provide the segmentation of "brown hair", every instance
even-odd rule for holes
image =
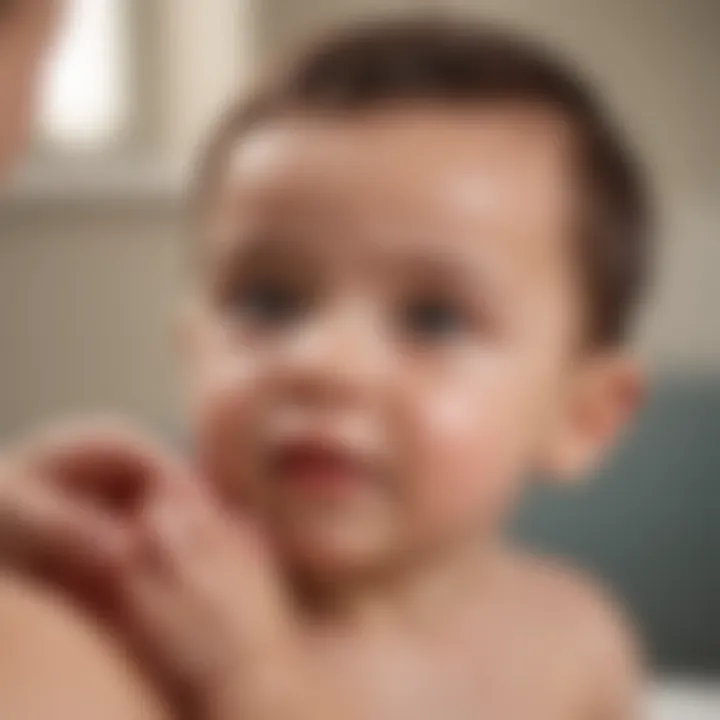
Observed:
[[[588,332],[594,344],[611,345],[622,341],[645,278],[648,261],[649,212],[644,184],[633,158],[590,87],[545,48],[510,31],[475,22],[433,18],[381,21],[347,28],[312,46],[276,77],[266,82],[249,98],[233,108],[217,130],[204,157],[198,181],[197,198],[201,205],[213,194],[231,146],[254,126],[287,113],[300,112],[343,114],[371,110],[402,101],[444,102],[450,104],[475,104],[509,100],[550,107],[571,124],[580,140],[579,162],[587,209],[578,245],[590,319]]]
[[[16,0],[0,0],[0,21],[5,20],[16,8],[17,3]]]

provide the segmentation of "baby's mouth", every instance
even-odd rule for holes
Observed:
[[[374,476],[372,464],[359,453],[339,444],[315,439],[300,439],[281,444],[271,455],[270,465],[273,478],[280,483],[302,492],[323,496],[336,496],[351,492],[359,486],[367,484]]]

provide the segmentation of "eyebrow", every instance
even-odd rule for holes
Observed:
[[[442,247],[438,248],[434,242],[432,246],[419,243],[412,253],[399,252],[393,261],[402,277],[425,282],[431,285],[441,285],[458,291],[480,293],[486,300],[502,301],[507,294],[500,287],[489,271],[487,264],[472,253],[459,250],[450,251]]]
[[[498,288],[499,284],[488,270],[487,263],[476,258],[476,253],[459,250],[450,251],[433,239],[416,235],[414,240],[410,237],[399,245],[378,240],[381,258],[377,272],[391,275],[405,281],[422,282],[430,286],[437,286],[480,295],[485,303],[506,302],[508,293]],[[309,237],[296,228],[292,233],[284,231],[240,229],[217,243],[209,263],[210,271],[224,273],[235,271],[241,268],[264,265],[288,268],[288,264],[299,271],[315,265],[323,253]]]
[[[207,263],[208,271],[223,273],[235,271],[242,267],[263,265],[287,266],[289,262],[299,269],[310,263],[314,254],[306,241],[303,240],[301,235],[290,237],[282,232],[242,230],[215,243]]]

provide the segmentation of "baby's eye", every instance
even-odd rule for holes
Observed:
[[[412,302],[404,309],[402,317],[403,330],[418,340],[428,341],[449,339],[467,330],[469,323],[466,313],[455,303],[448,299],[428,297],[418,299]]]
[[[281,325],[295,320],[302,312],[307,304],[306,299],[299,290],[289,283],[275,280],[253,282],[239,294],[234,303],[234,309],[247,317],[254,322],[271,325]]]

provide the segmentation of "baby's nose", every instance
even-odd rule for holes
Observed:
[[[373,312],[360,301],[339,304],[308,321],[289,340],[283,355],[282,370],[285,382],[296,390],[310,396],[340,398],[350,395],[369,395],[378,391],[388,379],[391,355]]]

